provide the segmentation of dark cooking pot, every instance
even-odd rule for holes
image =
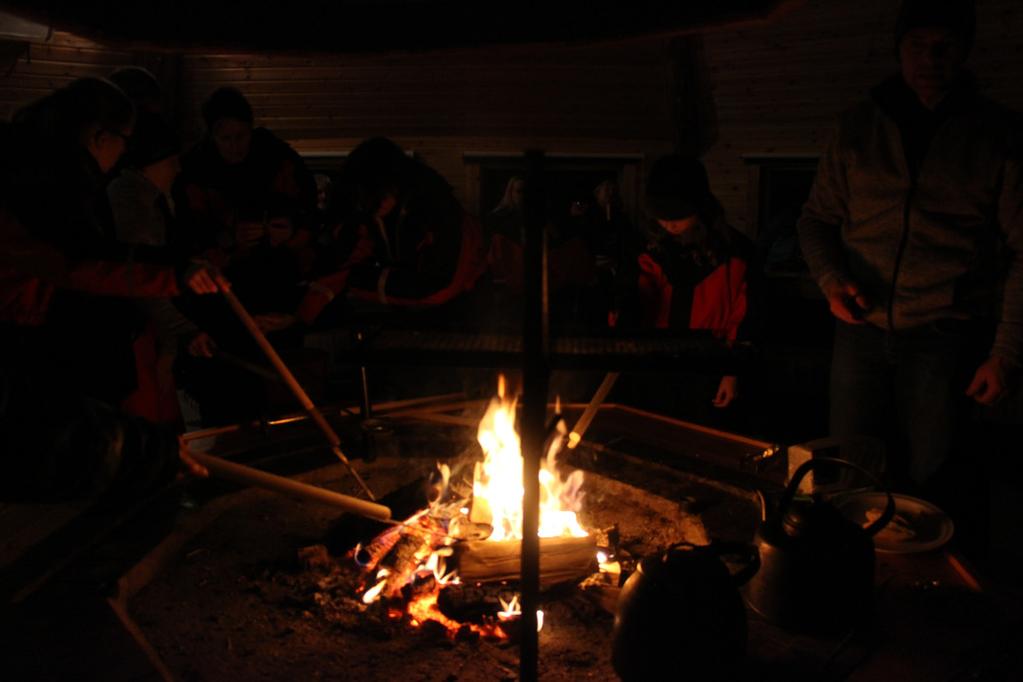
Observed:
[[[757,552],[753,546],[728,543],[700,546],[680,542],[661,554],[644,558],[625,584],[619,597],[614,626],[612,659],[615,670],[623,680],[634,681],[727,679],[733,667],[744,656],[746,643],[746,613],[737,588],[757,571]],[[719,557],[725,555],[741,555],[746,565],[733,576]]]
[[[864,528],[847,518],[833,505],[818,494],[806,499],[793,499],[801,481],[812,470],[826,464],[852,468],[869,477],[880,487],[880,483],[869,471],[847,461],[833,458],[816,458],[806,462],[796,470],[774,514],[767,514],[755,537],[760,557],[760,570],[743,590],[748,605],[769,621],[786,629],[810,633],[833,633],[846,629],[868,613],[872,602],[875,556],[872,536],[887,524],[894,513],[894,499],[886,490],[887,504],[876,520]]]

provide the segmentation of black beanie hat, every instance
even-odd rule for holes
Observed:
[[[647,213],[655,219],[668,220],[677,220],[705,212],[711,201],[711,195],[707,173],[702,163],[696,158],[674,155],[659,159],[652,167],[646,185],[646,203]]]
[[[171,126],[161,116],[151,113],[140,113],[126,151],[125,160],[128,165],[140,169],[159,162],[180,152],[180,146],[177,134]]]
[[[202,114],[207,130],[211,131],[216,123],[225,118],[230,118],[250,124],[254,122],[253,112],[250,104],[244,95],[238,89],[231,87],[222,87],[212,93],[202,106]]]
[[[972,47],[976,25],[975,0],[904,0],[896,22],[895,33],[896,50],[908,32],[915,28],[945,28],[959,35],[963,39],[967,52]]]

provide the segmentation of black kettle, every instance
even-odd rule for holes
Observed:
[[[643,558],[636,571],[627,579],[618,600],[613,634],[612,655],[613,666],[623,681],[635,681],[728,679],[733,666],[740,661],[745,652],[747,632],[745,610],[738,588],[757,571],[757,551],[753,546],[728,543],[699,546],[688,543],[671,545],[663,554]],[[733,554],[743,557],[745,565],[733,576],[719,557]]]
[[[811,634],[825,634],[843,631],[868,614],[872,602],[875,559],[873,536],[890,521],[895,511],[894,499],[886,489],[887,504],[877,519],[865,528],[848,519],[833,505],[816,494],[808,500],[795,500],[795,493],[806,474],[824,464],[850,467],[866,475],[879,487],[884,488],[873,474],[859,466],[840,459],[820,457],[806,462],[795,471],[774,515],[765,518],[755,537],[760,559],[760,570],[744,588],[744,595],[749,606],[767,620],[786,629]]]

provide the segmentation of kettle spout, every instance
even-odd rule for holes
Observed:
[[[777,460],[782,450],[782,446],[774,444],[768,447],[762,451],[757,453],[751,453],[745,456],[742,461],[742,467],[747,470],[751,470],[757,473],[762,472]]]

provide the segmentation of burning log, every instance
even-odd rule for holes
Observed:
[[[457,543],[454,547],[454,557],[457,561],[459,575],[464,583],[478,582],[482,583],[518,579],[520,574],[520,540],[505,541],[466,541]],[[554,537],[540,539],[540,579],[543,586],[587,576],[596,570],[596,547],[592,537]]]
[[[377,569],[384,569],[388,571],[386,584],[383,591],[385,596],[392,597],[399,595],[402,589],[411,579],[418,566],[432,551],[431,539],[428,535],[412,532],[404,534],[378,565]]]
[[[361,561],[367,574],[375,574],[377,582],[363,597],[367,604],[380,595],[389,598],[399,597],[404,587],[413,581],[418,570],[424,567],[431,555],[451,552],[439,546],[438,540],[443,534],[441,527],[435,520],[424,513],[414,517],[404,524],[384,533],[368,546],[356,553],[356,560],[360,559],[359,555],[364,553],[366,561]]]

